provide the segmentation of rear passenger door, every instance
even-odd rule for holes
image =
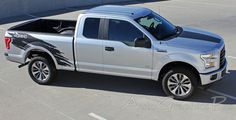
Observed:
[[[77,70],[87,72],[94,72],[98,73],[103,71],[103,56],[102,58],[103,50],[103,46],[102,41],[100,35],[101,30],[100,27],[102,23],[100,18],[86,17],[88,18],[82,18],[80,22],[80,26],[77,26],[79,29],[80,27],[76,41],[75,47],[76,51],[76,62]]]
[[[145,35],[143,32],[138,29],[135,25],[130,22],[122,20],[110,19],[106,21],[107,25],[106,23],[107,28],[105,34],[105,39],[103,43],[104,72],[110,74],[114,75],[118,75],[130,77],[145,78],[149,79],[151,78],[152,66],[152,54],[153,52],[151,48],[137,47],[135,47],[135,42],[134,42],[136,38],[144,38],[148,41],[151,42]]]

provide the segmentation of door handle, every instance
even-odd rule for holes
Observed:
[[[105,50],[108,51],[114,51],[115,50],[114,47],[105,47]]]

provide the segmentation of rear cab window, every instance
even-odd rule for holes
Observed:
[[[85,38],[98,39],[99,33],[100,19],[101,18],[86,18],[84,23],[83,36],[87,37]]]

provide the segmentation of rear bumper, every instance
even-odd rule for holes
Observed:
[[[4,57],[5,55],[6,59],[12,62],[14,62],[22,64],[25,62],[24,58],[22,56],[16,55],[5,53],[4,52]]]
[[[226,62],[224,67],[216,71],[215,71],[208,73],[200,74],[201,82],[202,85],[207,85],[220,80],[225,76],[227,66],[227,62]]]

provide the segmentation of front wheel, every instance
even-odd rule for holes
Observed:
[[[28,72],[30,76],[35,82],[39,84],[44,85],[48,84],[52,82],[54,78],[56,70],[54,65],[49,61],[46,59],[42,57],[36,57],[32,59],[29,64],[28,68]]]
[[[195,74],[190,70],[183,68],[175,68],[166,73],[164,77],[163,76],[162,85],[164,91],[167,95],[176,99],[182,100],[191,97],[195,90],[197,86],[197,78]]]

